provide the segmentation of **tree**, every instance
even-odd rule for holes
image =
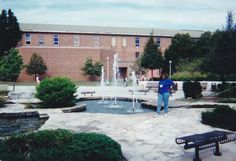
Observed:
[[[204,32],[196,42],[195,44],[196,54],[195,52],[197,58],[207,56],[209,54],[213,44],[212,37],[212,33],[209,31],[205,32]]]
[[[31,57],[30,61],[28,65],[26,65],[26,73],[29,75],[34,75],[34,78],[35,80],[37,75],[42,75],[46,73],[47,69],[47,67],[44,62],[42,57],[41,56],[36,54],[37,53],[33,53],[33,55]]]
[[[16,49],[11,49],[9,52],[9,54],[3,57],[0,61],[0,80],[7,81],[14,81],[13,90],[15,90],[15,83],[23,67],[23,60],[21,55],[19,55],[19,51]]]
[[[214,45],[214,49],[206,59],[204,64],[207,71],[210,72],[215,73],[220,75],[220,79],[223,81],[231,74],[235,74],[236,64],[236,52],[235,54],[236,48],[236,33],[233,29],[233,20],[232,15],[228,13],[226,21],[226,27],[227,28],[222,31],[217,30],[213,35]]]
[[[233,12],[231,11],[229,11],[226,18],[226,24],[225,31],[230,32],[228,31],[233,31],[234,27],[233,29],[234,25]]]
[[[87,59],[84,66],[81,70],[83,71],[85,75],[89,75],[90,76],[92,80],[94,80],[96,76],[101,76],[101,67],[104,65],[100,62],[95,62],[93,65],[93,60],[91,58],[87,58]]]
[[[144,52],[142,56],[141,57],[141,67],[152,70],[151,71],[151,76],[153,79],[153,71],[154,69],[158,69],[162,67],[163,63],[163,59],[161,51],[159,50],[157,45],[154,41],[154,40],[152,33],[148,41],[145,45]]]
[[[141,57],[138,57],[136,61],[132,67],[131,65],[132,70],[135,71],[136,75],[142,75],[146,73],[148,71],[146,69],[141,66]]]
[[[196,57],[194,49],[194,43],[189,34],[176,34],[173,38],[169,47],[165,52],[165,65],[168,66],[168,63],[170,59],[172,62],[172,71],[175,72],[176,70],[176,66],[182,58],[183,59],[188,59],[190,60]]]
[[[21,40],[22,36],[22,33],[20,29],[19,24],[17,21],[17,19],[13,12],[12,12],[10,8],[7,13],[6,10],[2,10],[2,12],[0,15],[0,57],[7,54],[10,49],[16,47],[17,43]]]

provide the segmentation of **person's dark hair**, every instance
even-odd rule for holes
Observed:
[[[168,77],[168,76],[167,72],[163,72],[165,71],[161,72],[160,79],[169,78]],[[164,78],[163,77],[164,75]]]

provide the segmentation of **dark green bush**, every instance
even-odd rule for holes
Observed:
[[[183,89],[185,97],[185,98],[189,98],[190,97],[194,99],[198,98],[202,96],[202,88],[199,82],[194,82],[186,81],[188,82],[184,82],[183,85]]]
[[[105,135],[94,133],[73,133],[66,130],[59,129],[57,130],[48,130],[40,131],[33,133],[25,135],[17,135],[5,140],[0,140],[0,156],[1,160],[8,161],[122,161],[122,153],[120,145],[109,137]]]
[[[220,84],[219,88],[218,92],[219,90],[218,96],[224,98],[236,98],[236,88],[235,84]]]
[[[218,127],[231,130],[234,131],[236,130],[236,110],[226,105],[216,105],[212,110],[204,112],[202,112],[202,123],[216,127]]]
[[[53,107],[51,108],[59,107],[72,106],[75,101],[75,97],[74,95],[76,91],[76,86],[70,79],[66,78],[58,77],[54,77],[56,78],[47,78],[40,82],[40,83],[36,88],[37,94],[36,92],[36,97],[40,99],[41,100],[44,107]]]

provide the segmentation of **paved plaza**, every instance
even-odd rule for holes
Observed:
[[[111,137],[115,140],[120,143],[125,157],[129,161],[191,161],[194,155],[194,149],[186,150],[182,146],[175,143],[175,138],[177,137],[199,133],[208,132],[214,130],[221,130],[223,129],[214,128],[201,123],[201,112],[207,109],[188,108],[188,105],[195,104],[210,104],[213,103],[205,100],[199,100],[196,102],[182,99],[185,98],[182,91],[176,91],[170,99],[170,106],[172,107],[167,115],[162,115],[153,119],[155,111],[147,113],[127,114],[114,114],[90,113],[86,112],[78,113],[64,113],[59,109],[36,109],[41,113],[47,113],[50,117],[48,121],[40,129],[52,129],[63,128],[76,131],[77,132],[94,132],[103,133]],[[134,92],[134,96],[128,91],[133,87],[100,87],[84,86],[78,88],[77,97],[80,98],[85,96],[81,94],[81,91],[95,91],[94,97],[123,97],[145,99],[155,105],[157,94],[153,91],[148,92],[146,95],[142,92]],[[204,150],[200,151],[200,158],[205,161],[236,161],[236,142],[231,142],[231,143],[220,145],[220,150],[223,156],[217,157],[213,155],[214,148]],[[24,109],[24,105],[19,103],[22,102],[33,101],[26,99],[24,100],[14,100],[17,104],[10,104],[5,108],[0,109],[1,112],[32,111],[32,109]],[[35,92],[35,86],[17,86],[15,91],[22,91]],[[210,93],[204,92],[204,96]],[[230,104],[230,106],[234,106],[236,104]],[[89,94],[85,97],[91,97]]]

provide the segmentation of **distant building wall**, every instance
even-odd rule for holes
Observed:
[[[23,57],[24,64],[28,64],[33,53],[36,53],[42,56],[48,68],[47,75],[50,76],[64,76],[68,77],[73,80],[87,80],[87,76],[83,75],[81,69],[84,65],[85,62],[88,57],[92,58],[93,62],[100,61],[103,63],[105,71],[105,77],[110,79],[112,76],[112,71],[113,55],[118,53],[119,61],[118,65],[123,71],[127,71],[123,77],[129,76],[131,72],[131,67],[135,62],[143,53],[144,48],[146,43],[149,38],[150,34],[142,35],[144,34],[123,34],[115,33],[117,34],[107,33],[81,33],[70,31],[65,32],[55,31],[48,31],[35,30],[32,27],[29,29],[25,27],[23,30],[23,37],[18,46],[20,53]],[[160,50],[164,53],[165,50],[170,46],[173,35],[171,36],[153,36],[156,43],[159,39],[159,44]],[[34,81],[34,78],[26,74],[24,69],[19,76],[18,81]],[[155,76],[158,76],[158,72],[155,72]],[[35,28],[39,27],[36,24]],[[55,39],[57,42],[55,45]]]

